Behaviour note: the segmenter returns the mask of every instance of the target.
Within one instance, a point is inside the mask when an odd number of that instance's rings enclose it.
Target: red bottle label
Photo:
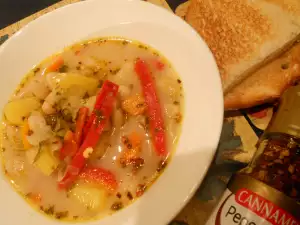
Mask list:
[[[269,222],[273,225],[294,225],[299,224],[293,216],[270,201],[255,193],[249,190],[245,189],[242,189],[237,192],[235,196],[235,200],[236,202],[250,210],[260,217],[263,218]]]
[[[227,189],[220,202],[216,208],[207,222],[206,225],[300,225],[300,222],[293,216],[288,212],[276,205],[272,202],[257,194],[247,189],[242,189],[238,190],[236,194]]]

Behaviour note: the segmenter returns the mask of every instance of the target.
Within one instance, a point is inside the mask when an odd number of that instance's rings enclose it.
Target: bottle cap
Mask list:
[[[267,129],[267,132],[272,133],[283,133],[294,136],[295,137],[300,138],[300,85],[296,85],[298,86],[293,86],[287,89],[284,93],[280,100],[279,106]]]

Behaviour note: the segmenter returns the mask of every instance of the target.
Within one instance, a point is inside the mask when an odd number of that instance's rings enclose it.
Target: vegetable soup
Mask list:
[[[181,80],[167,60],[155,50],[141,43],[121,38],[102,38],[76,44],[46,59],[32,69],[25,77],[3,109],[3,114],[1,142],[4,173],[14,188],[35,208],[53,218],[68,220],[87,220],[108,215],[127,206],[146,191],[165,168],[178,140],[183,116],[183,93]]]

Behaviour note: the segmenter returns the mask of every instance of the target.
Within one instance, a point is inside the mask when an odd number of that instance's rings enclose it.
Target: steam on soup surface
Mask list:
[[[88,219],[113,213],[129,204],[144,193],[166,166],[167,160],[175,146],[178,139],[181,125],[183,99],[181,81],[171,66],[159,53],[140,43],[118,38],[106,38],[73,45],[62,52],[45,60],[29,72],[4,108],[2,136],[1,140],[4,172],[15,188],[34,206],[50,216],[59,219]]]

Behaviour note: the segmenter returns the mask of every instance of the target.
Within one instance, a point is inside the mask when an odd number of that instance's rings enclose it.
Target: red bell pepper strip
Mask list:
[[[59,188],[67,188],[76,180],[84,166],[85,166],[86,158],[84,158],[83,154],[86,149],[90,147],[93,148],[95,147],[97,143],[112,112],[114,104],[118,90],[118,85],[117,85],[107,80],[106,79],[101,90],[97,97],[93,112],[91,116],[93,119],[92,123],[90,126],[88,133],[79,149],[68,166],[65,175],[59,183]]]
[[[116,94],[118,90],[118,85],[115,84],[107,80],[103,83],[101,90],[101,92],[106,93],[113,91],[115,95]],[[97,110],[93,110],[83,130],[83,137],[86,137],[97,115],[96,115],[98,111]],[[104,100],[105,100],[106,96],[105,94],[101,94],[101,93],[97,96],[96,101],[94,108],[95,109],[99,108]]]
[[[65,135],[64,138],[64,140],[62,148],[60,150],[60,159],[63,160],[68,156],[73,157],[77,151],[78,148],[77,145],[76,141],[74,139],[74,135],[72,131],[68,130]]]
[[[83,130],[89,111],[90,110],[86,107],[79,108],[78,115],[76,123],[75,136],[74,138],[79,148],[82,143],[83,135]]]
[[[103,168],[95,167],[87,167],[83,169],[79,175],[79,179],[81,179],[88,183],[99,184],[103,186],[109,190],[111,192],[112,192],[116,191],[118,187],[118,183],[114,174],[110,171]]]
[[[152,77],[149,69],[147,64],[142,60],[138,59],[135,64],[135,70],[140,80],[145,100],[147,106],[147,112],[149,119],[150,130],[153,142],[156,152],[160,156],[166,156],[168,152],[166,148],[166,142],[164,126],[164,122],[161,108],[158,97],[156,92],[155,83]]]

